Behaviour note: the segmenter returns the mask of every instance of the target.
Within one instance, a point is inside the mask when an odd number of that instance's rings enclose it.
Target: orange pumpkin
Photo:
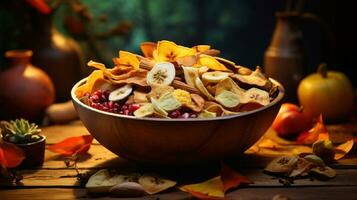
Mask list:
[[[341,120],[345,118],[349,115],[352,110],[353,104],[353,91],[351,83],[347,77],[343,73],[335,71],[327,71],[326,64],[320,65],[317,73],[314,73],[308,76],[301,81],[298,88],[298,96],[300,103],[303,107],[305,112],[312,117],[318,117],[321,112],[325,119],[329,121],[334,121]]]

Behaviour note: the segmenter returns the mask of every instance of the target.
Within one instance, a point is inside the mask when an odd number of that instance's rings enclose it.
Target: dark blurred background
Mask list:
[[[45,1],[54,10],[48,15],[43,14],[26,0],[2,1],[0,9],[0,69],[6,68],[7,64],[4,56],[5,50],[21,48],[34,48],[35,38],[42,38],[44,26],[40,24],[53,22],[61,34],[68,38],[76,40],[84,54],[83,60],[95,59],[111,66],[111,58],[117,55],[118,50],[127,50],[139,53],[139,44],[144,41],[171,40],[183,45],[190,46],[197,44],[209,44],[222,51],[222,56],[232,60],[239,64],[250,67],[263,64],[263,55],[270,42],[276,21],[273,13],[286,9],[287,0],[184,0],[178,1],[156,0],[108,0],[104,1],[94,0],[72,1],[62,0]],[[308,0],[303,7],[303,12],[311,12],[321,17],[328,25],[333,35],[332,39],[327,36],[316,23],[308,22],[302,24],[305,51],[307,56],[307,72],[312,72],[320,62],[328,62],[329,68],[345,72],[356,86],[356,80],[354,72],[356,57],[349,49],[353,49],[355,40],[353,19],[345,16],[351,8],[346,1],[342,2],[335,0]],[[337,12],[338,9],[345,12]]]

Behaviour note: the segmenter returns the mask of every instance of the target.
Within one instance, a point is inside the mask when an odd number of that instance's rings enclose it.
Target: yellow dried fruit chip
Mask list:
[[[209,68],[213,70],[222,71],[229,71],[224,65],[217,61],[214,57],[206,55],[200,55],[198,61],[197,67],[206,66]]]
[[[95,70],[89,75],[87,80],[86,83],[78,87],[75,93],[77,97],[78,98],[84,97],[83,96],[87,93],[88,93],[92,92],[92,88],[95,86],[97,81],[100,80],[104,80],[104,75],[103,71],[99,70]]]
[[[126,66],[130,66],[134,68],[135,69],[139,69],[140,62],[136,55],[132,53],[125,51],[119,51],[119,63],[122,65]]]
[[[181,104],[191,104],[192,102],[191,96],[190,93],[184,90],[180,89],[175,89],[172,94]]]

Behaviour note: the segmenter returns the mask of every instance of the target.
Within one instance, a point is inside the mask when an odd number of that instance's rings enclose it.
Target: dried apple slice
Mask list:
[[[298,159],[300,159],[296,156],[283,156],[278,158],[277,158],[270,162],[264,170],[265,171],[269,173],[288,174],[290,174],[295,168],[298,162]]]
[[[161,176],[153,174],[151,175],[145,174],[139,178],[139,183],[144,189],[148,194],[155,194],[168,189],[176,185],[176,182],[168,179],[162,178]]]
[[[171,92],[170,92],[161,96],[158,101],[159,106],[166,111],[172,111],[177,109],[181,107],[182,105],[175,97]]]
[[[152,85],[151,86],[151,90],[148,94],[147,97],[150,99],[152,97],[156,99],[158,99],[163,95],[166,93],[171,92],[173,92],[175,89],[171,86],[156,84]]]
[[[212,112],[205,110],[203,110],[198,116],[198,118],[203,118],[201,119],[210,118],[214,118],[218,115],[214,112]]]
[[[217,92],[214,94],[218,95],[221,91],[225,90],[230,91],[240,96],[243,96],[244,94],[244,90],[237,85],[231,78],[227,78],[223,80],[222,80],[217,84],[215,88],[216,88],[215,92]]]
[[[311,172],[314,173],[320,177],[318,178],[327,179],[334,178],[336,175],[336,171],[333,169],[327,166],[323,167],[319,167],[313,168],[312,167]]]
[[[154,112],[158,112],[156,113],[162,116],[167,116],[168,114],[160,105],[158,101],[154,98],[151,97],[150,99],[154,109]]]
[[[251,73],[252,74],[247,75],[235,74],[231,76],[243,84],[245,84],[258,87],[263,89],[269,91],[272,86],[272,85],[271,81],[267,78],[266,78],[259,67],[257,67],[256,70]]]
[[[236,107],[240,102],[239,100],[239,96],[236,94],[232,92],[226,90],[222,90],[215,98],[217,102],[218,102],[225,107],[230,108]]]
[[[199,77],[196,77],[195,82],[196,87],[209,99],[207,100],[215,100],[214,98],[205,87],[203,83]]]
[[[189,86],[194,87],[195,87],[195,81],[198,76],[199,76],[198,73],[198,69],[193,67],[182,67],[184,74],[185,81]]]
[[[256,88],[252,88],[248,90],[244,93],[244,98],[241,99],[241,103],[257,102],[258,103],[264,106],[269,104],[270,102],[270,100],[269,93],[263,90]]]
[[[86,184],[86,188],[89,193],[107,193],[111,187],[112,187],[118,184],[129,181],[133,179],[134,179],[134,175],[120,175],[113,173],[112,173],[106,169],[102,169],[97,172],[91,176]]]
[[[154,108],[152,104],[151,103],[147,103],[143,105],[133,113],[135,115],[133,116],[140,117],[145,117],[150,116],[154,114]]]

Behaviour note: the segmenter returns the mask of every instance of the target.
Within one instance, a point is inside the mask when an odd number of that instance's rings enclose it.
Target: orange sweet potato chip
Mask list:
[[[140,47],[142,52],[145,57],[149,58],[153,58],[153,53],[156,48],[157,48],[157,44],[153,42],[145,42],[141,43]]]

